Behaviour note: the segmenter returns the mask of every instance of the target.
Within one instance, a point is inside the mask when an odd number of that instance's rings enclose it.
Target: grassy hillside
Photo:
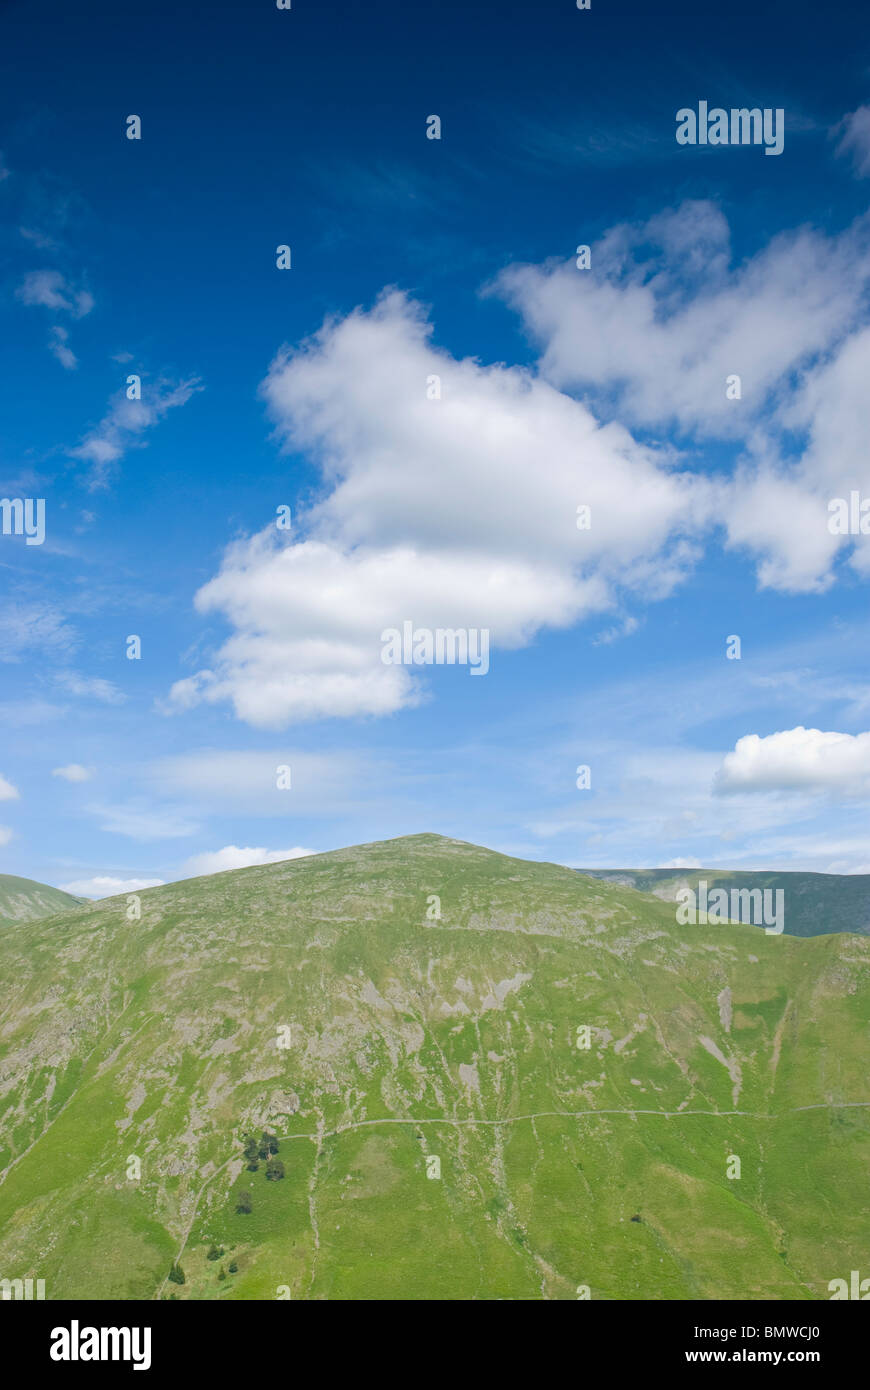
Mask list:
[[[667,901],[674,901],[679,888],[689,887],[696,893],[699,880],[707,881],[710,892],[717,887],[782,890],[784,894],[785,930],[787,934],[803,937],[849,931],[870,934],[870,875],[844,875],[792,872],[731,871],[718,869],[657,869],[653,870],[581,870],[584,874],[609,882],[652,893]]]
[[[28,879],[0,873],[0,929],[10,924],[44,917],[68,910],[81,904],[84,900],[47,885]]]
[[[866,1264],[870,1236],[870,1084],[870,941],[861,936],[769,937],[751,926],[677,928],[671,905],[552,865],[513,860],[464,843],[423,835],[159,887],[141,894],[142,920],[128,922],[122,898],[33,923],[0,937],[0,975],[6,984],[0,1034],[0,1276],[46,1278],[48,1298],[302,1298],[575,1299],[582,1284],[598,1299],[828,1298],[828,1282]],[[266,1128],[278,1136],[284,1179],[244,1169],[244,1135]],[[729,1155],[741,1159],[741,1178],[726,1178]],[[177,1258],[186,1283],[165,1282]],[[576,1046],[580,1026],[590,1028],[590,1048]],[[237,1212],[243,1191],[251,1196],[251,1212]]]

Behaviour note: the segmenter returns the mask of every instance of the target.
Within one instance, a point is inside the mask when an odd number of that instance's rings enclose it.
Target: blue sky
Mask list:
[[[870,872],[870,713],[867,537],[830,533],[829,500],[869,495],[870,38],[853,5],[735,4],[714,24],[696,3],[488,4],[309,3],[257,4],[1,7],[0,235],[3,347],[0,497],[46,499],[45,543],[0,534],[0,869],[90,893],[430,829],[522,856],[593,867],[687,864]],[[381,630],[404,622],[490,632],[490,672],[476,680],[464,666],[395,668],[381,662]],[[675,114],[700,103],[784,110],[785,149],[677,145]],[[141,402],[126,400],[128,374],[142,378]],[[142,140],[126,139],[127,115],[141,116]],[[279,506],[292,508],[293,530],[276,530]],[[291,246],[292,269],[276,268],[277,246]],[[141,660],[126,659],[128,635],[141,637]],[[591,506],[590,530],[576,528],[578,505]],[[441,140],[426,138],[429,115],[441,117]],[[725,397],[729,375],[741,377],[740,400]],[[725,658],[730,635],[741,637],[741,659]],[[576,267],[579,244],[591,246],[591,268]],[[292,768],[291,788],[276,787],[277,767]]]

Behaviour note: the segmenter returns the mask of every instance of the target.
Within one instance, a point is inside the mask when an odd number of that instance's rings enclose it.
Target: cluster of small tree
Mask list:
[[[219,1248],[212,1244],[207,1254],[206,1258],[210,1261],[215,1261],[219,1259],[224,1255],[224,1251],[223,1246]]]
[[[185,1276],[179,1263],[174,1263],[171,1268],[170,1272],[168,1276],[169,1281],[180,1285],[185,1283]]]
[[[276,1136],[268,1132],[264,1131],[259,1138],[251,1134],[247,1135],[244,1150],[244,1154],[248,1171],[254,1172],[258,1171],[260,1161],[267,1161],[271,1155],[276,1155],[279,1150],[279,1142]]]
[[[264,1130],[259,1137],[249,1133],[245,1138],[244,1153],[247,1171],[258,1172],[261,1160],[266,1162],[266,1179],[271,1182],[283,1179],[285,1175],[284,1163],[274,1156],[279,1153],[279,1140],[275,1135]],[[251,1192],[243,1191],[239,1195],[235,1211],[240,1214],[250,1214],[252,1207]],[[223,1248],[218,1251],[212,1246],[208,1259],[219,1259],[224,1253]],[[235,1272],[235,1268],[230,1265],[230,1273]]]

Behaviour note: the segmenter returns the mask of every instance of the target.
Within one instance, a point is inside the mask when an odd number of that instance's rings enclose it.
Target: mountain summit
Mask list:
[[[551,864],[525,862],[441,836],[420,835],[174,883],[65,912],[0,934],[0,972],[5,983],[0,1040],[0,1275],[45,1278],[47,1297],[566,1299],[591,1298],[827,1298],[830,1279],[861,1264],[870,1239],[868,1205],[854,1202],[870,1162],[870,942],[864,936],[774,937],[750,926],[677,926],[672,903]]]

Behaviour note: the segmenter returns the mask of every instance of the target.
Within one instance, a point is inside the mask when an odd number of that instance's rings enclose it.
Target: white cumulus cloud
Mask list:
[[[328,320],[310,341],[278,353],[261,388],[281,443],[319,467],[322,484],[310,504],[293,497],[294,530],[280,532],[274,524],[227,547],[219,571],[195,595],[199,612],[228,622],[230,633],[201,669],[173,684],[167,708],[189,710],[203,703],[230,704],[240,720],[269,730],[320,717],[384,716],[428,699],[433,672],[381,662],[382,632],[410,620],[417,628],[488,629],[494,670],[501,650],[529,645],[544,629],[570,627],[591,616],[608,615],[599,642],[637,629],[632,607],[667,596],[687,577],[715,536],[755,565],[759,585],[790,593],[821,593],[834,583],[841,558],[862,576],[870,572],[870,536],[832,534],[828,502],[857,488],[870,497],[866,382],[870,377],[870,330],[865,290],[870,286],[870,213],[831,237],[806,226],[779,234],[743,261],[732,254],[728,222],[712,202],[697,201],[610,229],[592,248],[592,270],[577,270],[574,260],[509,267],[488,290],[511,301],[542,348],[537,370],[456,358],[436,346],[423,308],[397,290],[385,292],[372,309]],[[711,438],[722,447],[714,468],[703,463]],[[740,377],[741,398],[729,399],[726,380]],[[577,529],[580,506],[590,508],[591,526]]]
[[[870,220],[865,214],[840,234],[829,237],[808,227],[779,234],[746,261],[732,257],[728,224],[719,209],[709,202],[690,202],[638,224],[619,224],[593,246],[591,270],[577,270],[574,260],[508,267],[493,286],[518,310],[541,349],[539,370],[560,389],[582,391],[595,410],[649,430],[677,429],[700,442],[717,437],[739,452],[732,472],[720,471],[714,511],[729,546],[747,551],[757,562],[759,584],[790,592],[820,592],[833,583],[835,558],[844,548],[859,571],[870,570],[869,538],[833,536],[828,529],[828,501],[857,487],[870,494],[865,383],[870,372],[870,340],[864,291],[870,283]],[[729,399],[725,382],[740,377],[741,398]]]
[[[270,864],[309,856],[318,852],[313,850],[300,847],[271,851],[264,848],[242,848],[230,845],[216,851],[203,853],[193,856],[187,860],[184,869],[191,876],[202,876],[257,865]]]
[[[714,782],[715,790],[724,794],[744,792],[827,792],[858,796],[870,793],[870,732],[853,735],[799,726],[764,737],[753,734],[742,737],[725,757]]]
[[[410,620],[418,627],[487,628],[494,647],[518,648],[544,627],[567,627],[586,615],[612,609],[620,592],[650,598],[665,596],[684,578],[696,557],[690,538],[708,508],[709,486],[677,469],[672,455],[642,447],[619,425],[600,427],[588,409],[524,370],[457,359],[431,346],[431,330],[420,307],[396,291],[382,297],[373,310],[326,323],[312,341],[275,359],[262,390],[286,447],[306,450],[320,465],[327,490],[288,534],[273,526],[228,548],[219,573],[196,594],[199,612],[225,616],[233,631],[208,668],[174,684],[170,702],[176,707],[230,701],[241,719],[267,729],[321,716],[384,715],[416,703],[424,694],[419,675],[381,661],[381,631]],[[579,505],[591,507],[591,528],[577,530]],[[441,399],[427,399],[427,380],[441,378]]]
[[[518,309],[542,347],[541,371],[559,387],[595,387],[609,392],[618,401],[621,417],[647,426],[675,422],[684,428],[729,438],[747,432],[747,416],[756,414],[781,378],[832,345],[860,316],[856,288],[870,281],[870,229],[865,218],[837,238],[804,229],[779,235],[747,261],[733,264],[728,223],[716,205],[698,200],[658,214],[642,224],[618,224],[592,247],[592,267],[579,271],[573,260],[510,267],[501,274],[495,287]],[[732,372],[741,375],[743,392],[740,402],[726,398],[725,381]]]
[[[75,896],[99,899],[127,893],[134,893],[151,887],[162,886],[164,881],[160,879],[136,878],[124,879],[112,876],[96,876],[91,878],[77,880],[60,885],[60,889]]]

